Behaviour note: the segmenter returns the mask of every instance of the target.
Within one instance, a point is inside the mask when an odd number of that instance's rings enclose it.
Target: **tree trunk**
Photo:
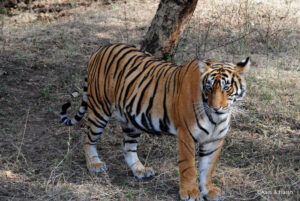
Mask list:
[[[149,52],[153,54],[157,57],[166,59],[170,54],[171,50],[177,47],[180,37],[191,17],[196,7],[198,0],[161,0],[155,16],[152,21],[151,25],[144,39],[141,43],[141,49]]]

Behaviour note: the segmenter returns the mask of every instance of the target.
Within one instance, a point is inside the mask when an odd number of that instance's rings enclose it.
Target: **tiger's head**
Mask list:
[[[207,114],[213,114],[217,115],[228,114],[230,110],[230,106],[235,102],[241,100],[245,96],[246,92],[246,83],[243,74],[249,69],[250,65],[249,57],[236,64],[216,62],[211,60],[199,61],[198,62],[199,67],[202,74],[201,79],[201,85],[203,105],[205,110]]]

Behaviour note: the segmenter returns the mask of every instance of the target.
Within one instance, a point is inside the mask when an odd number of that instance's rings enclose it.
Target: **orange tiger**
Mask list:
[[[88,132],[84,140],[84,149],[88,170],[92,173],[99,173],[107,170],[106,164],[100,159],[95,146],[114,111],[121,122],[124,138],[123,147],[125,160],[135,176],[139,178],[149,177],[155,174],[153,168],[144,166],[140,161],[137,154],[137,143],[142,132],[157,134],[171,134],[177,136],[178,156],[178,161],[180,176],[180,194],[181,200],[216,200],[221,196],[221,190],[212,184],[212,176],[226,135],[229,129],[232,104],[242,99],[246,92],[246,84],[242,74],[250,67],[249,57],[236,64],[207,60],[203,61],[195,60],[181,66],[155,58],[151,54],[141,51],[133,46],[122,44],[103,46],[93,54],[88,64],[88,72],[85,83],[82,103],[77,113],[73,119],[68,119],[66,113],[70,103],[63,104],[61,114],[61,121],[66,125],[71,126],[80,121],[86,112],[88,112]],[[199,155],[200,159],[199,172],[199,188],[196,182],[195,155],[195,143],[200,147]]]

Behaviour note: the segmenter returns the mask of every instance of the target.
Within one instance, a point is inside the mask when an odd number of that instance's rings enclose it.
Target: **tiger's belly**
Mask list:
[[[172,121],[172,120],[157,116],[157,115],[150,113],[146,113],[142,112],[138,114],[128,112],[128,111],[122,111],[117,110],[116,113],[117,119],[126,124],[130,127],[134,127],[139,130],[143,132],[154,134],[166,134],[177,135],[177,130],[174,125]]]

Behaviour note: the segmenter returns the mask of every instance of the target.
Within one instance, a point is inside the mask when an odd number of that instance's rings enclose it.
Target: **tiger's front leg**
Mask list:
[[[210,201],[216,201],[222,199],[221,190],[217,187],[212,184],[212,176],[214,172],[216,166],[217,160],[221,151],[222,146],[224,141],[224,138],[221,140],[203,145],[200,148],[199,154],[200,158],[199,172],[199,179],[200,183],[199,185],[204,199]]]
[[[186,201],[200,201],[202,196],[200,192],[196,183],[196,179],[195,158],[195,143],[192,137],[187,130],[179,129],[178,130],[178,136],[177,140],[178,148],[178,161],[180,177],[180,194],[181,200]]]

